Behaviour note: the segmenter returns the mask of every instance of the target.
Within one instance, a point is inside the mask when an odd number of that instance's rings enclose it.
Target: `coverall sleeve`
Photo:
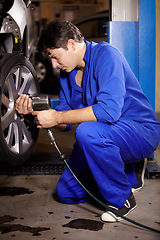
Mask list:
[[[117,122],[121,115],[124,102],[124,98],[126,91],[125,86],[125,82],[126,74],[124,66],[124,61],[123,57],[118,50],[115,49],[110,47],[106,48],[105,47],[101,49],[100,50],[97,55],[97,60],[95,66],[95,78],[97,81],[99,91],[98,92],[96,98],[96,103],[92,106],[94,114],[99,122],[107,122],[112,123]]]

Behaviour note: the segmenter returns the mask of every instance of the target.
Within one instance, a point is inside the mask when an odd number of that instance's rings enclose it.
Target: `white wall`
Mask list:
[[[112,0],[112,21],[138,21],[139,19],[139,0]]]

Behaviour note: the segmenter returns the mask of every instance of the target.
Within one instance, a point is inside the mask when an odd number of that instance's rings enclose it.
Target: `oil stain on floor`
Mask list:
[[[75,219],[64,225],[61,226],[65,227],[79,229],[83,229],[87,230],[96,231],[102,230],[104,223],[101,223],[103,222],[87,219]]]
[[[0,196],[13,196],[27,194],[31,194],[34,192],[26,188],[18,187],[0,187]]]
[[[49,228],[47,228],[43,227],[45,228],[39,227],[35,227],[37,228],[22,225],[20,224],[0,224],[0,232],[3,234],[17,231],[24,232],[28,232],[33,234],[33,236],[39,236],[42,234],[38,233],[42,231],[47,231],[51,229]]]
[[[0,232],[3,234],[9,233],[17,231],[24,232],[28,232],[33,234],[33,236],[38,236],[42,235],[39,233],[42,231],[46,231],[50,230],[50,228],[40,227],[32,227],[19,224],[8,224],[8,222],[11,222],[18,218],[12,216],[6,215],[4,216],[0,216]]]

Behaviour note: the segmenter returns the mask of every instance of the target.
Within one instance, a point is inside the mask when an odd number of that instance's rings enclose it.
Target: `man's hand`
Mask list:
[[[18,99],[16,101],[15,105],[15,109],[16,109],[18,113],[23,114],[31,114],[33,111],[32,105],[32,101],[29,97],[29,96],[24,94],[20,94]]]
[[[35,116],[36,121],[38,129],[39,128],[47,128],[56,127],[54,126],[58,125],[56,118],[56,115],[57,111],[52,109],[48,109],[50,110],[34,111],[33,110],[32,115]]]

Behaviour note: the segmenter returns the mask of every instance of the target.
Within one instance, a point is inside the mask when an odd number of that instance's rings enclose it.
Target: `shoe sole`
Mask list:
[[[134,188],[133,186],[132,191],[132,193],[138,192],[143,188],[144,184],[144,177],[147,164],[147,158],[144,159],[144,164],[142,172],[142,176],[141,174],[142,178],[141,176],[142,186],[138,187],[139,188]]]
[[[103,220],[102,217],[101,215],[101,220],[104,222],[112,223],[117,222],[124,220],[124,218],[120,217],[119,217],[115,214],[113,212],[109,211],[108,213],[115,219],[112,221],[107,220],[109,221],[105,220]],[[138,206],[136,205],[131,209],[130,210],[127,214],[123,215],[123,217],[125,217]]]

